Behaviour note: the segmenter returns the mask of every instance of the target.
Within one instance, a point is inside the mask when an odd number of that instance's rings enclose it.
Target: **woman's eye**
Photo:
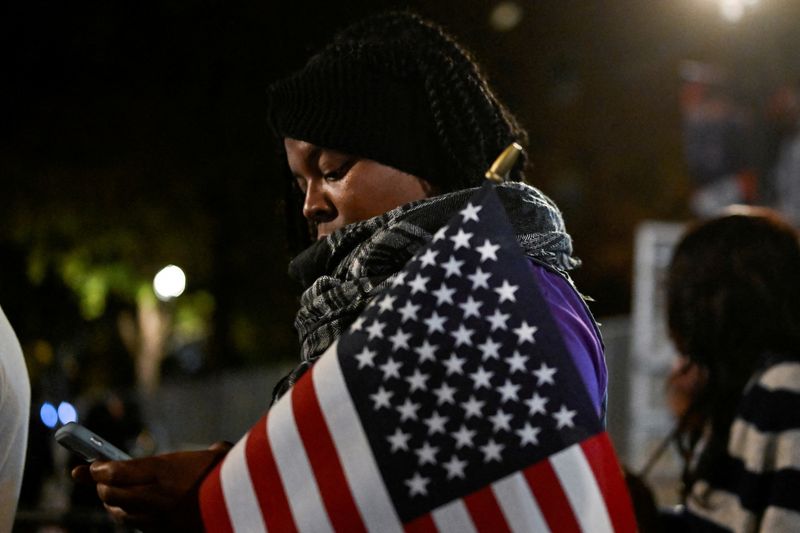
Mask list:
[[[342,179],[347,173],[351,167],[354,162],[349,160],[343,164],[333,170],[323,173],[323,179],[330,181],[336,181]]]

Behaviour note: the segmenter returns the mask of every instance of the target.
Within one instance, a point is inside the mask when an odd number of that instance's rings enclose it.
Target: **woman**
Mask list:
[[[286,392],[315,361],[337,339],[415,254],[451,216],[463,208],[495,158],[512,142],[523,142],[526,136],[489,87],[470,56],[438,27],[411,15],[393,13],[373,17],[346,29],[299,71],[270,89],[270,123],[285,148],[287,163],[302,200],[302,212],[315,242],[291,263],[290,272],[305,288],[295,324],[302,344],[302,363],[276,388],[276,397]],[[558,208],[539,191],[520,182],[524,165],[521,160],[498,192],[530,263],[530,275],[540,286],[600,418],[605,412],[606,373],[599,333],[589,312],[566,273],[577,264]],[[196,518],[196,489],[204,474],[224,455],[224,447],[215,452],[199,452],[195,455],[175,454],[121,463],[101,463],[75,473],[79,478],[91,475],[106,506],[119,519],[140,527],[164,520],[158,515],[177,516],[184,527],[190,515]]]
[[[684,362],[676,379],[690,402],[674,401],[673,406],[684,418],[682,441],[689,444],[685,473],[685,506],[682,517],[693,531],[800,531],[800,351],[800,248],[796,231],[774,213],[765,209],[746,208],[698,225],[685,236],[676,249],[668,274],[668,327]]]

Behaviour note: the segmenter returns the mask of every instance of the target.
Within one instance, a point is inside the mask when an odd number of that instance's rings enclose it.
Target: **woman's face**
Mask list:
[[[323,238],[344,225],[374,217],[406,203],[428,197],[431,192],[431,185],[422,179],[371,160],[365,159],[320,147],[304,141],[286,138],[284,142],[290,169],[305,197],[302,214],[316,227],[316,238]]]

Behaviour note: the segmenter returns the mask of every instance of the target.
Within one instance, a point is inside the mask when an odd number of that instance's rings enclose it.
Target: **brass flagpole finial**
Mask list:
[[[498,183],[503,183],[507,178],[509,173],[517,161],[523,150],[522,146],[515,142],[503,150],[503,151],[493,163],[489,169],[485,174],[486,179]]]

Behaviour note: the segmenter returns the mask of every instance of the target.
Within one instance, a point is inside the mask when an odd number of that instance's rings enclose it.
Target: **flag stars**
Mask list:
[[[481,366],[473,373],[468,374],[473,381],[474,389],[479,389],[482,387],[489,389],[491,388],[490,380],[494,373],[486,370]]]
[[[383,387],[381,386],[378,391],[370,396],[374,403],[373,407],[376,411],[382,408],[390,408],[391,406],[390,400],[394,393],[392,391],[388,391]]]
[[[513,331],[517,336],[519,345],[525,342],[535,343],[534,334],[538,331],[538,327],[528,325],[527,321],[523,320],[521,324],[518,328],[514,328]]]
[[[410,388],[409,391],[413,392],[417,390],[425,390],[426,383],[429,377],[429,375],[421,373],[419,369],[415,369],[413,374],[404,379],[409,383]]]
[[[460,345],[472,346],[472,342],[471,337],[475,330],[467,328],[461,323],[456,331],[450,332],[455,341],[455,347],[462,346]]]
[[[362,351],[355,356],[359,363],[358,369],[361,369],[368,366],[373,368],[374,364],[374,359],[377,354],[377,352],[369,349],[365,346]]]
[[[488,280],[492,274],[489,272],[484,272],[479,266],[474,273],[467,276],[472,282],[472,290],[476,290],[478,288],[482,288],[489,289]]]
[[[414,320],[415,322],[418,318],[417,314],[420,308],[420,305],[414,304],[409,300],[407,300],[403,307],[401,307],[398,311],[402,317],[402,322],[404,323],[409,320]]]
[[[430,481],[430,479],[422,476],[418,472],[410,479],[403,481],[409,489],[409,496],[417,496],[415,495],[423,496],[427,496],[427,485]]]
[[[507,280],[503,280],[502,286],[492,289],[499,295],[499,304],[505,301],[516,302],[515,292],[520,288],[516,285],[511,285]]]
[[[445,332],[444,325],[447,320],[446,316],[439,315],[437,311],[433,311],[429,318],[422,320],[428,328],[428,333],[429,335],[437,331],[443,333]]]
[[[377,320],[375,320],[366,330],[368,333],[368,339],[371,340],[374,338],[383,338],[383,330],[386,324]]]
[[[540,396],[538,393],[534,393],[530,399],[524,400],[524,402],[529,408],[529,415],[533,416],[537,414],[541,414],[546,415],[547,413],[545,407],[549,399],[545,397]]]
[[[443,363],[446,368],[447,375],[458,374],[463,374],[463,366],[465,362],[465,358],[458,357],[455,353],[452,353],[450,357],[443,362]]]
[[[499,245],[493,244],[487,239],[486,239],[483,245],[475,248],[481,255],[481,263],[489,259],[497,261],[497,257],[496,253],[500,247]]]
[[[436,296],[437,301],[437,305],[441,305],[444,303],[453,304],[453,295],[457,289],[448,287],[445,283],[442,283],[438,290],[432,291],[432,294]]]
[[[381,312],[385,312],[392,311],[394,303],[397,297],[387,294],[382,298],[378,304],[378,306]]]
[[[491,331],[493,332],[499,329],[502,330],[507,330],[507,321],[510,317],[510,314],[500,312],[500,309],[495,309],[494,313],[485,319],[490,323],[491,327]]]
[[[470,220],[474,220],[475,222],[479,222],[479,218],[477,214],[483,207],[479,205],[475,207],[470,201],[466,207],[459,212],[462,216],[462,222],[465,223]]]
[[[435,259],[439,252],[430,248],[419,258],[422,267],[429,266],[436,266],[436,259]]]
[[[460,227],[456,235],[449,237],[454,243],[454,250],[458,250],[460,248],[469,248],[469,240],[472,238],[473,234],[464,232]]]
[[[414,350],[419,356],[419,361],[422,362],[429,361],[434,362],[436,359],[435,354],[438,347],[437,345],[432,345],[426,338],[421,346],[414,348]]]
[[[482,414],[482,410],[485,403],[484,401],[480,401],[475,398],[474,395],[471,395],[467,402],[462,403],[461,405],[464,410],[465,414],[465,419],[475,416],[474,417],[480,418]]]
[[[432,242],[437,242],[445,238],[447,230],[449,229],[448,226],[443,226],[435,233],[432,239]]]
[[[467,428],[466,425],[462,424],[458,431],[451,435],[455,440],[456,448],[460,449],[464,447],[474,447],[473,440],[477,432],[474,430]]]
[[[411,295],[415,294],[418,292],[425,292],[427,284],[430,278],[429,277],[425,277],[418,273],[413,280],[411,280],[408,284],[411,288]]]
[[[395,352],[401,348],[409,349],[408,340],[411,338],[411,334],[403,331],[402,328],[398,328],[394,335],[390,336],[389,339],[392,344],[392,348]]]
[[[434,411],[431,416],[423,420],[424,424],[428,427],[428,432],[431,436],[437,433],[445,434],[445,425],[449,419],[448,417],[441,416],[438,412]]]
[[[463,310],[463,318],[465,319],[471,316],[480,317],[479,310],[483,304],[483,302],[477,301],[470,295],[466,301],[457,305]]]
[[[457,276],[461,276],[461,268],[464,263],[464,260],[457,260],[454,256],[450,256],[449,260],[441,265],[445,270],[445,278],[448,278],[453,275]]]
[[[390,357],[385,363],[379,366],[379,367],[383,373],[383,379],[386,380],[393,377],[399,379],[400,377],[399,370],[403,364],[396,361]]]
[[[515,432],[520,438],[520,447],[523,447],[529,444],[532,445],[538,445],[538,435],[540,432],[540,428],[531,426],[530,423],[526,422],[523,428],[515,431]]]
[[[401,450],[408,451],[408,442],[411,437],[411,434],[403,432],[400,428],[397,428],[394,434],[387,437],[387,439],[391,446],[391,450],[393,453]]]
[[[402,271],[395,275],[396,276],[392,279],[391,283],[393,287],[401,286],[404,282],[405,284],[405,279],[407,275],[407,271]]]
[[[494,341],[489,336],[486,341],[478,345],[479,350],[482,352],[482,360],[485,361],[489,359],[499,359],[499,354],[498,349],[502,347],[502,344]]]
[[[401,417],[401,421],[413,420],[417,420],[418,418],[417,412],[420,408],[420,404],[411,401],[410,398],[406,398],[406,399],[397,409]]]
[[[505,359],[506,362],[509,366],[509,373],[513,373],[517,371],[522,372],[526,372],[526,363],[530,357],[521,355],[519,351],[515,350],[512,356]]]
[[[463,479],[466,477],[464,471],[467,465],[467,461],[461,460],[455,455],[453,455],[450,460],[441,464],[447,472],[447,479],[449,480],[457,477]]]
[[[533,371],[533,373],[536,377],[538,386],[540,386],[546,383],[551,385],[555,384],[553,376],[558,370],[554,367],[549,367],[543,362],[539,369]]]
[[[427,464],[435,464],[436,462],[435,457],[440,448],[433,446],[431,446],[427,441],[423,443],[422,447],[414,451],[417,455],[420,466]]]
[[[437,396],[437,404],[441,405],[449,403],[450,405],[455,403],[454,395],[457,389],[443,382],[441,386],[435,389],[433,389],[433,393]]]
[[[505,413],[502,409],[498,409],[496,413],[488,418],[492,423],[494,432],[498,432],[502,430],[509,431],[511,430],[510,423],[512,416],[511,414]]]
[[[365,318],[366,317],[360,316],[352,323],[351,327],[351,331],[356,332],[354,331],[359,331],[363,329],[363,324],[365,320]]]
[[[484,463],[488,463],[492,461],[496,461],[501,462],[502,458],[501,453],[505,446],[501,444],[495,442],[494,439],[490,439],[486,445],[478,447],[483,452],[484,458],[483,456]]]
[[[565,427],[573,428],[574,426],[573,418],[578,414],[575,410],[570,410],[563,404],[559,410],[551,415],[556,419],[557,425],[557,429],[562,429]]]
[[[501,401],[505,403],[511,401],[518,401],[518,392],[521,386],[513,383],[507,378],[503,385],[497,389],[501,396]]]

